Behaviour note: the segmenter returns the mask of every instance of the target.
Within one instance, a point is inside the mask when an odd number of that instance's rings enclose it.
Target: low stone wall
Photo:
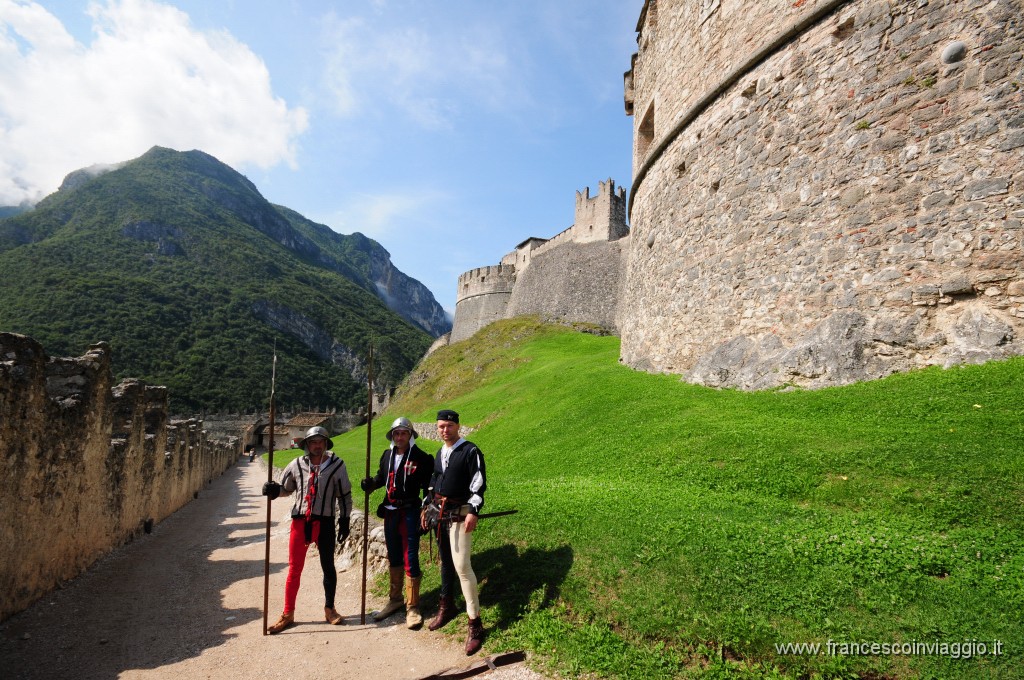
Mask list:
[[[215,441],[208,439],[201,420],[170,420],[167,391],[132,379],[113,386],[110,349],[106,342],[91,346],[86,354],[77,358],[48,358],[39,342],[21,335],[0,332],[0,457],[4,472],[0,484],[0,545],[6,546],[0,558],[0,620],[6,619],[66,580],[75,577],[106,552],[145,531],[194,498],[203,487],[237,461],[241,447],[239,440]]]

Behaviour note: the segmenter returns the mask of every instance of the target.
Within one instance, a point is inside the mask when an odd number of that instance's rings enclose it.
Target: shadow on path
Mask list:
[[[152,533],[116,549],[93,564],[85,573],[0,625],[0,654],[7,678],[116,678],[125,670],[155,668],[201,654],[206,649],[218,646],[236,636],[227,630],[263,617],[259,602],[252,603],[258,606],[232,609],[223,606],[223,591],[239,580],[264,578],[263,550],[251,549],[246,552],[250,559],[232,559],[227,553],[233,548],[264,542],[265,524],[253,521],[255,513],[265,509],[258,491],[242,485],[248,463],[243,459],[206,487],[197,498],[155,527]],[[272,573],[284,567],[272,564]]]

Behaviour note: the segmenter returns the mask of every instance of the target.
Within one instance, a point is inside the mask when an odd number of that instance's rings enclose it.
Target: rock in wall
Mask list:
[[[814,387],[874,378],[927,365],[982,361],[1024,353],[1024,16],[1020,0],[951,0],[943,2],[740,0],[647,0],[640,27],[639,50],[627,79],[627,109],[635,110],[631,238],[620,320],[623,362],[645,370],[680,373],[696,383],[761,388],[790,384]]]
[[[215,442],[207,439],[200,420],[169,421],[166,389],[131,379],[113,387],[109,347],[104,342],[90,347],[86,355],[76,358],[48,358],[40,344],[22,335],[0,332],[0,457],[5,473],[0,481],[0,544],[7,547],[0,556],[0,621],[17,612],[62,582],[77,575],[108,550],[147,530],[195,497],[202,487],[233,464],[241,452],[237,441]]]

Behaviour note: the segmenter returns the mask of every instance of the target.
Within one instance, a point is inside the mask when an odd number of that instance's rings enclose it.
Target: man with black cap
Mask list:
[[[478,447],[460,436],[459,413],[444,408],[437,413],[437,429],[443,445],[436,456],[430,488],[433,502],[440,507],[441,521],[438,528],[438,543],[441,562],[440,610],[427,627],[432,631],[442,627],[456,616],[453,589],[456,576],[460,582],[469,620],[466,653],[470,655],[478,651],[482,645],[483,634],[476,577],[470,562],[472,538],[484,500],[483,495],[486,489],[486,479],[484,457]],[[427,529],[427,520],[423,518],[423,528]]]
[[[417,629],[422,625],[423,619],[418,607],[421,576],[419,559],[420,513],[421,499],[428,488],[434,467],[434,458],[415,445],[417,434],[408,418],[398,417],[385,435],[392,444],[382,454],[376,476],[362,479],[359,486],[367,493],[385,486],[386,494],[377,511],[378,516],[384,519],[384,533],[390,569],[389,602],[372,616],[380,622],[403,607],[403,574],[406,578],[406,624],[409,629]]]
[[[271,500],[298,491],[291,513],[292,520],[289,542],[289,565],[285,588],[284,608],[279,620],[266,630],[271,634],[276,634],[294,624],[295,604],[308,548],[314,542],[317,546],[324,577],[325,604],[324,613],[326,622],[335,625],[344,623],[344,619],[337,611],[334,605],[337,583],[337,572],[334,564],[335,542],[335,505],[338,509],[337,542],[342,542],[350,535],[351,487],[345,463],[328,450],[330,443],[328,432],[321,426],[309,428],[299,445],[306,453],[290,462],[283,473],[281,483],[271,481],[264,484],[262,493]]]

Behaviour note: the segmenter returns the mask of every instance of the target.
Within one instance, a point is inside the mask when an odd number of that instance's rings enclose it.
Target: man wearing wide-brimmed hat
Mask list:
[[[263,494],[272,500],[281,495],[289,495],[297,491],[291,513],[292,521],[289,540],[289,565],[285,588],[284,608],[280,619],[267,629],[268,633],[275,634],[294,624],[296,600],[308,548],[314,542],[317,546],[324,575],[325,606],[324,613],[326,622],[335,625],[345,623],[334,604],[337,584],[337,572],[334,564],[335,536],[340,544],[348,537],[352,504],[351,485],[345,463],[328,450],[331,442],[327,430],[317,426],[309,429],[299,445],[306,453],[290,462],[283,473],[281,483],[268,482],[263,485]],[[337,515],[337,534],[335,534],[335,519]]]
[[[434,466],[433,457],[421,450],[414,441],[418,435],[408,418],[398,417],[385,435],[391,444],[382,454],[376,476],[361,480],[361,488],[368,493],[383,486],[386,490],[385,497],[377,511],[378,516],[384,519],[384,533],[390,569],[389,601],[382,609],[372,615],[375,620],[381,621],[403,607],[403,574],[406,581],[406,626],[412,630],[422,626],[423,619],[418,607],[421,573],[419,559],[420,515],[421,499],[427,490]]]
[[[437,413],[437,429],[443,444],[435,459],[434,473],[430,485],[433,502],[440,507],[440,520],[438,542],[441,565],[440,605],[438,613],[428,626],[429,630],[437,630],[455,617],[454,586],[457,578],[465,599],[468,618],[467,655],[473,654],[481,648],[484,633],[481,619],[476,577],[471,565],[472,532],[476,529],[479,514],[484,502],[483,495],[486,489],[486,478],[483,454],[478,447],[460,436],[459,413],[444,408]],[[420,521],[426,529],[428,521],[425,515]]]

